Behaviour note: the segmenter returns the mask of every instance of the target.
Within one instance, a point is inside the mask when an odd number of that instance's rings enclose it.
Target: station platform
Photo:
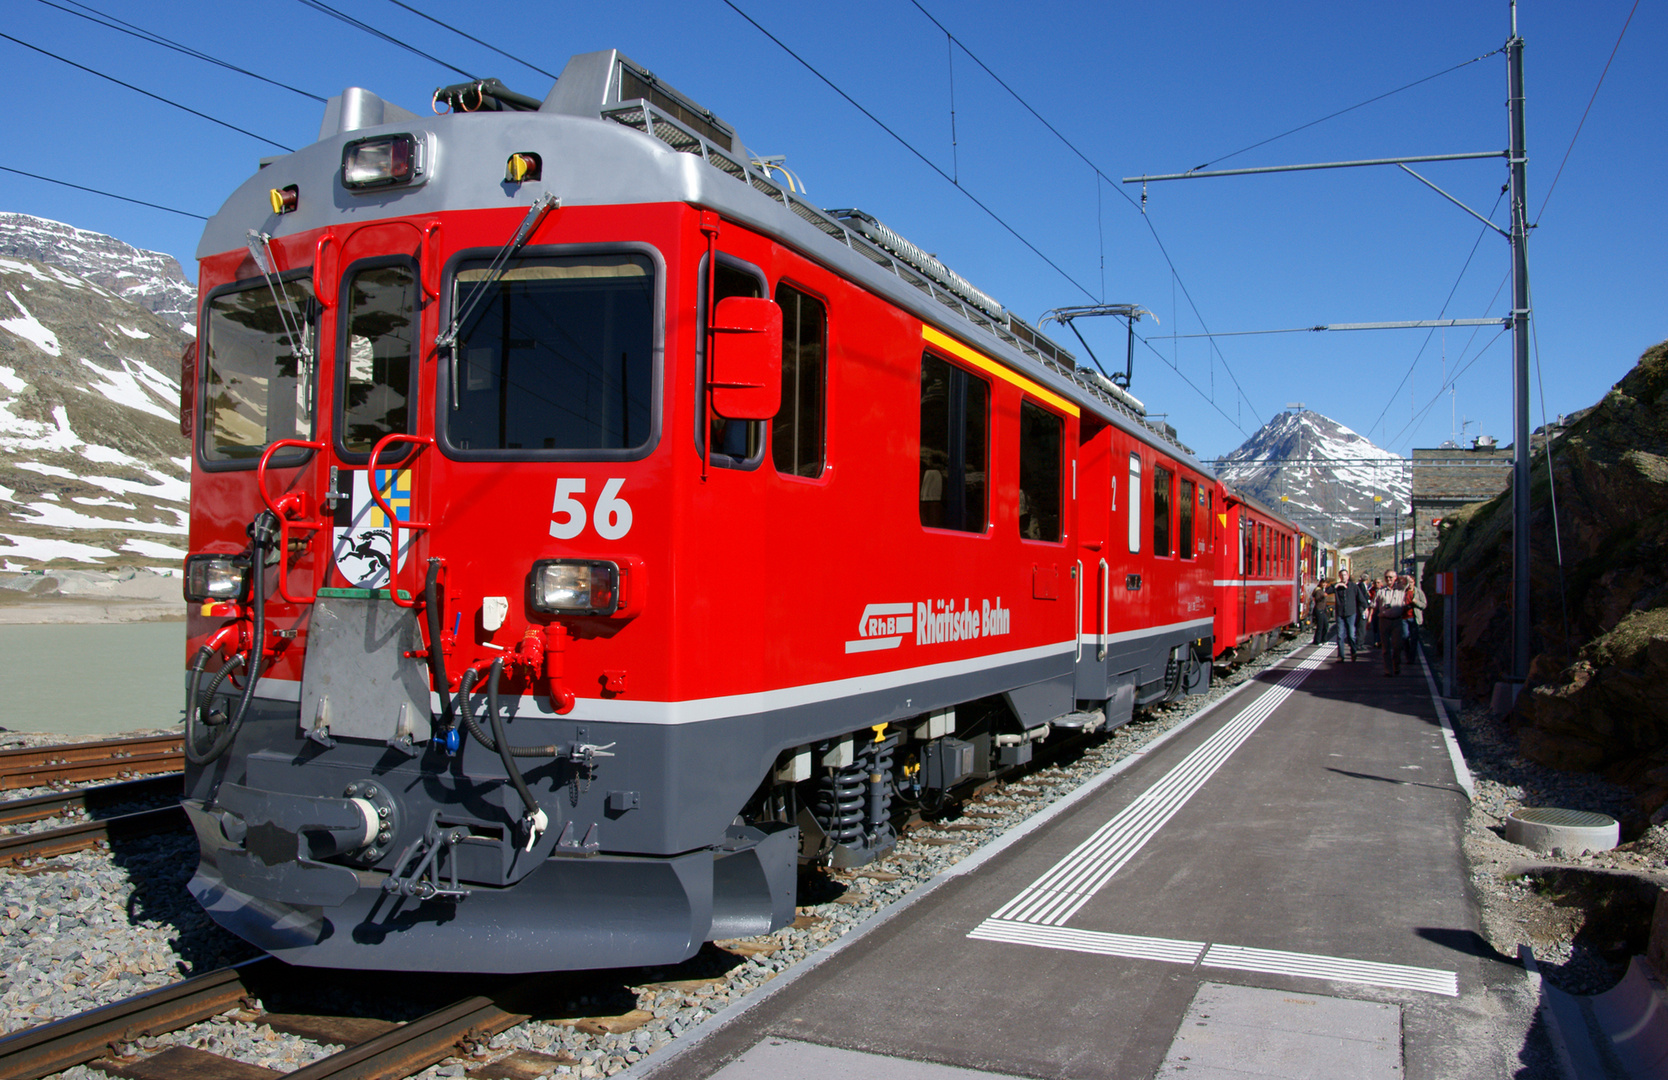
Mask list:
[[[1330,645],[1302,647],[1178,729],[958,866],[632,1070],[629,1076],[752,1080],[850,1076],[878,1080],[985,1080],[989,1078],[1444,1077],[1511,1076],[1519,1071],[1528,1015],[1524,971],[1481,939],[1461,848],[1469,782],[1421,665],[1385,678],[1377,654],[1346,663]]]

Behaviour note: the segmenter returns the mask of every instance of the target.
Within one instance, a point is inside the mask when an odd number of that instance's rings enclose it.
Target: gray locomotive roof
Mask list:
[[[613,50],[574,56],[539,110],[417,115],[354,87],[329,101],[317,143],[268,161],[237,189],[208,223],[197,251],[198,258],[245,248],[250,230],[280,237],[334,225],[466,209],[526,207],[547,190],[568,206],[682,202],[704,207],[775,237],[952,336],[957,336],[1118,427],[1208,475],[1212,472],[1190,452],[1101,387],[1084,384],[1070,354],[932,260],[927,266],[897,248],[902,238],[867,239],[861,220],[848,225],[802,200],[764,173],[737,139],[725,150],[708,137],[727,138],[729,128]],[[369,136],[404,132],[416,134],[424,145],[421,182],[397,188],[355,192],[342,185],[340,168],[344,144]],[[622,71],[654,86],[661,106],[671,100],[705,121],[702,134],[649,101],[620,98]],[[540,153],[543,179],[517,184],[502,180],[502,164],[513,151]],[[281,216],[271,211],[268,192],[293,184],[300,190],[297,209]]]

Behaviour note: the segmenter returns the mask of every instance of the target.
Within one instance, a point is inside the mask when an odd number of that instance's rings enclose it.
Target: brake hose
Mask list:
[[[428,657],[432,680],[440,699],[444,731],[451,731],[456,725],[450,689],[450,683],[446,671],[442,635],[441,591],[438,580],[440,564],[439,558],[430,558],[428,574],[424,589],[425,616],[429,634]]]
[[[251,614],[253,625],[252,643],[248,654],[239,654],[223,666],[210,683],[209,694],[210,698],[237,666],[248,665],[249,669],[241,696],[222,733],[212,740],[207,749],[199,751],[195,744],[196,726],[205,719],[198,716],[203,704],[197,693],[201,675],[210,650],[200,649],[193,666],[187,706],[185,739],[182,747],[189,762],[199,766],[210,764],[224,754],[234,740],[247,714],[263,665],[265,642],[264,603],[265,550],[272,537],[273,514],[263,510],[249,525],[247,531],[251,539]]]
[[[471,695],[479,677],[479,670],[471,667],[462,678],[459,694],[459,705],[463,721],[472,737],[488,751],[500,753],[500,741],[481,727],[470,702]],[[562,751],[555,745],[540,746],[510,747],[508,752],[515,757],[559,757]],[[493,689],[489,692],[489,707],[493,706],[496,696],[497,673],[501,671],[502,661],[495,661],[491,677]]]

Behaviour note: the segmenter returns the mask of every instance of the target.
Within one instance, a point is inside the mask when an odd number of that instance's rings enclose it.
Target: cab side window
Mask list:
[[[809,478],[821,477],[824,465],[826,333],[826,312],[822,303],[786,284],[778,284],[775,298],[783,313],[782,401],[771,428],[772,458],[778,473]]]

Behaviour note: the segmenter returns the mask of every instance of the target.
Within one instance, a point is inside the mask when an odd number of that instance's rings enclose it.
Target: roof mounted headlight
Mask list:
[[[569,615],[613,615],[620,606],[620,568],[615,562],[601,560],[547,560],[534,563],[530,583],[530,602],[538,611]]]
[[[361,190],[409,184],[421,178],[424,170],[423,140],[409,133],[371,137],[350,142],[343,147],[342,168],[342,182],[348,189]]]
[[[243,599],[247,588],[249,560],[244,556],[204,555],[191,555],[187,560],[185,570],[184,594],[187,602],[232,601]]]

